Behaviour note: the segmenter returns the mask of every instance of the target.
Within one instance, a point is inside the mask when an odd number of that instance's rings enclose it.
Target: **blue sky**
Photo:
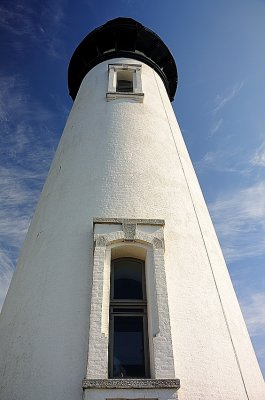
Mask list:
[[[0,166],[0,306],[3,301],[25,235],[72,103],[67,91],[67,69],[70,58],[76,46],[86,34],[94,28],[117,16],[126,16],[134,18],[158,33],[172,51],[178,67],[179,83],[173,106],[194,165],[219,238],[263,374],[265,375],[265,189],[265,55],[264,48],[265,26],[265,0],[259,0],[132,0],[81,0],[74,2],[67,0],[20,1],[2,0],[0,7],[1,60],[0,65],[0,127],[1,131]]]

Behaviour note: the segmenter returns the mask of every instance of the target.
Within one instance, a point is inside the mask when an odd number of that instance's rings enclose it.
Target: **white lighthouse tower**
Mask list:
[[[74,103],[31,224],[1,315],[0,326],[0,400],[103,400],[107,399],[212,400],[265,400],[264,384],[206,205],[171,106],[177,83],[177,73],[174,60],[166,46],[156,34],[132,19],[116,18],[90,33],[75,50],[69,66],[69,89]]]

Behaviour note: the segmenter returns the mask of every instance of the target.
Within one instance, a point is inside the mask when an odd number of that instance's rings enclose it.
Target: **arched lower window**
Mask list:
[[[109,378],[150,378],[149,361],[147,321],[147,308],[144,261],[132,258],[120,258],[112,261],[111,268],[110,310],[109,361]]]

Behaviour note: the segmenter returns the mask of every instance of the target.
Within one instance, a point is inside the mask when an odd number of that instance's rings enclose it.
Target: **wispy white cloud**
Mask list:
[[[265,255],[265,182],[260,182],[250,187],[232,192],[220,198],[215,203],[208,205],[223,248],[227,260],[235,260],[252,256]]]
[[[26,120],[29,121],[35,120],[42,121],[46,121],[53,116],[53,113],[49,110],[41,105],[36,99],[33,102],[30,98],[29,93],[29,89],[26,82],[18,75],[7,75],[0,72],[0,122],[11,122],[20,119],[20,121]]]
[[[253,336],[265,335],[265,293],[258,293],[251,294],[250,300],[248,300],[248,303],[244,302],[241,305],[245,320],[249,330],[250,335]],[[265,352],[264,355],[265,358]]]
[[[29,93],[29,89],[26,82],[17,75],[9,76],[0,72],[0,107],[1,141],[3,141],[5,145],[5,152],[20,153],[25,150],[29,141],[30,143],[31,149],[35,147],[39,137],[43,130],[47,131],[48,127],[52,122],[56,114],[56,109],[52,111],[40,103],[37,98],[32,98]],[[45,147],[47,144],[46,137],[42,137],[42,142]]]
[[[4,29],[17,36],[25,35],[29,36],[33,39],[35,39],[37,34],[36,25],[35,27],[34,20],[35,14],[32,7],[27,6],[27,7],[21,4],[10,1],[12,2],[2,2],[0,9],[0,28]]]
[[[22,103],[24,98],[21,98],[22,94],[19,87],[20,85],[24,86],[22,80],[18,80],[18,77],[15,75],[11,76],[0,74],[0,88],[1,86],[0,95],[0,122],[8,121],[10,117],[10,111],[16,112],[18,105]],[[16,86],[16,92],[13,92]],[[11,98],[8,96],[12,96]]]
[[[256,174],[256,176],[261,176],[261,170],[256,167],[265,167],[265,142],[264,140],[251,157],[249,156],[248,151],[246,155],[246,150],[242,151],[239,146],[220,146],[219,150],[214,150],[206,152],[203,157],[194,163],[196,169],[198,173],[203,173],[209,171],[215,171],[225,173],[237,173],[241,175],[248,176],[251,174]],[[218,129],[216,131],[219,129],[218,126],[221,126],[221,123],[216,125]]]
[[[58,137],[52,132],[51,127],[56,129],[55,116],[57,110],[52,111],[41,104],[38,100],[31,97],[26,83],[18,76],[7,76],[0,73],[0,85],[3,89],[0,95],[0,127],[1,131],[0,160],[0,285],[0,306],[9,283],[18,254],[28,228],[30,220],[46,175],[51,162]]]
[[[12,261],[4,251],[0,250],[0,266],[1,264],[0,273],[0,312],[4,301],[10,282],[13,274],[14,268]]]
[[[245,82],[243,81],[239,83],[238,83],[231,88],[227,89],[224,94],[221,95],[217,95],[214,101],[215,105],[213,112],[214,114],[221,110],[223,107],[237,95],[243,87]]]
[[[64,45],[62,39],[62,33],[64,26],[65,28],[64,21],[65,14],[64,12],[65,0],[51,0],[42,5],[41,16],[41,31],[44,36],[44,41],[46,45],[46,50],[49,55],[56,58],[60,58],[64,53]]]
[[[238,160],[235,164],[234,160],[236,153],[236,149],[230,150],[222,151],[224,150],[211,151],[207,152],[200,160],[194,163],[197,172],[200,173],[211,170],[211,171],[226,172],[226,173],[237,172],[241,173],[245,171],[244,170]]]
[[[12,0],[6,1],[4,0],[0,6],[0,29],[10,35],[13,35],[13,41],[9,35],[9,42],[9,43],[15,47],[17,51],[21,50],[31,42],[40,43],[49,55],[57,57],[62,53],[63,44],[61,40],[62,29],[64,25],[64,6],[65,0],[50,0],[43,3],[35,4],[31,6],[30,1],[25,5]],[[25,41],[26,37],[30,42]]]
[[[199,161],[195,162],[195,166],[197,171],[201,172],[209,167],[216,162],[217,159],[220,158],[220,152],[210,151],[206,153]]]
[[[265,140],[259,147],[256,151],[253,157],[251,158],[250,163],[255,166],[260,166],[264,167],[265,165]]]
[[[0,190],[1,194],[0,201],[0,310],[14,269],[14,265],[20,248],[24,240],[37,199],[39,191],[36,187],[36,182],[42,183],[40,176],[31,171],[26,170],[19,168],[9,168],[0,167]]]
[[[51,160],[51,150],[55,141],[50,128],[53,124],[56,114],[56,108],[52,110],[42,105],[39,100],[31,96],[26,82],[17,75],[9,76],[0,72],[0,113],[1,143],[0,149],[1,161],[0,165],[5,166],[9,161],[16,162],[23,160],[23,166],[27,165],[27,168],[33,168],[35,171],[44,167],[44,162],[48,165]],[[33,165],[37,159],[38,163]]]
[[[209,136],[211,137],[218,132],[223,123],[223,118],[220,118],[219,120],[214,123],[210,131],[210,135]]]

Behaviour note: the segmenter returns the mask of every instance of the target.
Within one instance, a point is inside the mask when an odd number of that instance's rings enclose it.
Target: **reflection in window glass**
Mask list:
[[[143,317],[139,316],[114,316],[113,361],[113,377],[145,377],[145,366],[144,343],[144,338]]]
[[[129,259],[122,260],[118,260],[113,263],[113,299],[143,299],[143,263],[135,260]]]

